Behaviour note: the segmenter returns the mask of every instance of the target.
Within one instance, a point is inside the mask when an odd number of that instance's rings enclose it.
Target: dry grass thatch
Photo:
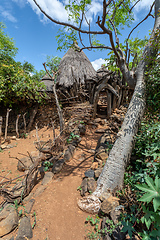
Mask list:
[[[57,84],[65,87],[69,87],[73,86],[74,83],[77,83],[78,85],[83,84],[85,83],[85,79],[92,79],[96,74],[96,72],[93,67],[91,63],[83,51],[80,52],[75,50],[72,48],[70,48],[61,60],[59,67],[59,74],[57,80]]]

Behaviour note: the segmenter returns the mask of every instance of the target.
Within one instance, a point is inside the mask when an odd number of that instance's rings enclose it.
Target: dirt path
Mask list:
[[[46,185],[46,188],[39,194],[35,197],[34,193],[42,186],[40,181],[31,192],[31,198],[36,199],[30,214],[31,223],[33,223],[36,216],[36,223],[33,232],[33,240],[82,240],[86,238],[88,226],[85,225],[86,218],[89,214],[81,211],[77,205],[77,201],[80,197],[80,193],[76,189],[81,185],[84,172],[90,168],[94,159],[94,152],[98,140],[104,131],[103,130],[109,130],[108,137],[112,143],[116,133],[120,126],[121,121],[123,120],[125,109],[117,110],[109,121],[99,119],[95,119],[94,125],[90,124],[86,126],[86,133],[79,144],[73,157],[70,161],[65,163],[60,173],[54,175],[52,181]],[[8,179],[17,178],[14,184],[18,181],[21,181],[24,173],[17,171],[17,165],[18,161],[16,158],[20,159],[25,156],[28,156],[28,152],[34,155],[36,148],[34,142],[37,142],[36,130],[32,130],[26,139],[11,140],[9,144],[12,148],[6,149],[0,152],[0,183],[4,182]],[[39,136],[41,141],[48,141],[49,139],[53,139],[53,129],[45,127],[38,131]],[[12,236],[16,237],[17,229],[8,235],[2,238],[4,240],[10,240]],[[84,115],[86,106],[80,109],[79,123],[82,119],[81,115]],[[74,113],[77,114],[77,109],[72,113],[70,118],[74,124],[77,122],[74,118]],[[0,203],[4,200],[0,195]],[[115,119],[118,119],[118,126],[116,122]],[[58,134],[58,130],[56,130],[56,137]]]
[[[33,239],[36,240],[73,240],[75,239],[80,240],[85,239],[87,228],[85,224],[85,220],[88,215],[80,210],[77,205],[77,201],[80,197],[79,191],[77,191],[77,187],[81,185],[83,174],[92,165],[93,157],[93,153],[87,150],[95,149],[97,141],[100,136],[99,134],[95,134],[95,129],[90,128],[82,139],[81,144],[81,149],[79,146],[77,149],[73,159],[65,164],[61,172],[55,175],[52,181],[48,184],[46,189],[41,194],[35,198],[35,202],[30,215],[33,223],[34,220],[33,215],[34,211],[36,215],[36,225],[33,231]],[[12,140],[10,144],[16,146],[0,153],[0,182],[5,180],[4,177],[9,178],[17,177],[23,174],[17,170],[17,160],[9,157],[23,157],[22,152],[25,156],[29,152],[36,151],[34,141],[36,141],[36,132],[32,131],[26,139]],[[52,129],[43,128],[39,133],[42,137],[40,138],[44,141],[52,137]],[[2,239],[9,239],[13,236],[16,236],[17,231],[16,230]],[[41,184],[40,182],[33,190],[33,193]],[[2,201],[2,197],[0,197],[0,202]]]

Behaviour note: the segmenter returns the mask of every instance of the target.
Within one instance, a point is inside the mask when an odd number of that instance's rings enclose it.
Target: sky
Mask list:
[[[18,53],[16,57],[16,61],[22,62],[26,61],[34,65],[37,71],[44,70],[42,63],[46,61],[46,56],[59,56],[61,59],[65,53],[64,51],[57,51],[58,44],[56,38],[57,33],[60,26],[55,24],[46,18],[37,8],[32,0],[0,0],[0,22],[5,23],[6,27],[5,31],[10,37],[14,39],[15,44],[18,49]],[[37,0],[38,3],[51,17],[63,22],[68,21],[67,13],[64,7],[68,0]],[[148,12],[150,7],[154,0],[141,0],[136,6],[134,11],[135,19],[133,27],[146,16]],[[92,0],[93,3],[88,11],[87,16],[91,23],[92,29],[98,29],[96,24],[97,16],[100,15],[101,17],[102,4],[102,0]],[[108,52],[106,50],[102,51],[93,51],[83,50],[93,65],[96,70],[103,64]],[[150,17],[135,30],[132,36],[135,37],[144,38],[144,36],[149,34],[149,30],[153,29],[154,19]],[[128,35],[130,30],[126,28],[122,31],[122,35],[120,38],[120,42],[123,42]],[[106,45],[108,41],[108,37],[103,35],[101,39]],[[83,28],[87,28],[84,23]],[[83,38],[87,41],[85,35]]]

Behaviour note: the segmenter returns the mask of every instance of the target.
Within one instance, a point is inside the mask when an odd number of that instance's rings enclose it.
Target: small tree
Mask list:
[[[0,102],[3,102],[6,106],[10,106],[13,104],[21,101],[30,102],[42,101],[42,94],[39,90],[44,86],[40,81],[36,79],[32,79],[31,72],[35,71],[34,70],[34,66],[26,61],[24,64],[15,61],[14,58],[16,56],[17,50],[12,39],[4,33],[4,26],[1,22],[0,27]]]

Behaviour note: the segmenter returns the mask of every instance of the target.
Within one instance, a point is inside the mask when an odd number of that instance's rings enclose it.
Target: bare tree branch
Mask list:
[[[138,0],[131,8],[129,11],[130,14],[132,10],[132,9],[136,6],[139,1],[140,1],[142,0]]]
[[[104,49],[113,50],[112,47],[102,45],[100,46],[92,46],[80,48],[82,49],[80,51],[84,50],[85,49],[89,49],[87,50],[94,49],[102,49],[103,48]]]
[[[53,72],[52,70],[53,74],[53,78],[52,76],[47,69],[45,63],[43,63],[43,65],[47,73],[51,78],[53,81],[53,92],[55,97],[57,109],[59,117],[60,125],[60,131],[63,132],[64,127],[64,123],[62,109],[60,107],[57,94],[56,91],[56,85],[54,81],[56,79],[54,79],[57,73],[58,75],[58,72]]]
[[[105,32],[101,31],[90,31],[90,32],[86,30],[83,30],[78,27],[77,27],[72,24],[64,22],[59,21],[54,19],[47,14],[40,6],[37,2],[36,0],[33,0],[36,5],[43,14],[49,19],[53,22],[59,25],[70,27],[73,29],[82,33],[91,34],[105,34]]]
[[[136,28],[142,23],[150,16],[153,16],[151,14],[153,7],[155,3],[155,1],[154,1],[151,7],[149,12],[144,19],[140,22],[132,29],[127,38],[126,43],[126,49],[125,58],[127,58],[128,46],[128,41],[131,35]]]
[[[115,44],[114,44],[112,31],[108,29],[104,26],[106,18],[106,10],[107,6],[111,3],[111,0],[109,0],[106,4],[106,0],[103,0],[103,12],[102,21],[101,21],[99,16],[97,22],[97,23],[102,30],[109,35],[111,45],[114,52],[118,60],[120,60],[120,57],[115,47]]]

